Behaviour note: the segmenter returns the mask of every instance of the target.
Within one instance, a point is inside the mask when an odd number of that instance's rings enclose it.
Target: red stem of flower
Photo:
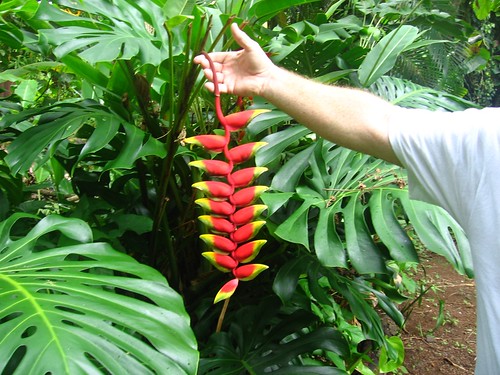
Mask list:
[[[210,56],[207,52],[203,51],[202,53],[209,63],[210,68],[212,72],[214,88],[216,114],[220,122],[224,129],[225,133],[226,144],[223,151],[224,155],[228,161],[230,168],[230,172],[232,171],[233,167],[233,163],[229,155],[229,150],[230,132],[224,115],[222,109],[217,74],[214,63]],[[228,173],[226,177],[229,185],[234,189],[234,182],[231,173]]]

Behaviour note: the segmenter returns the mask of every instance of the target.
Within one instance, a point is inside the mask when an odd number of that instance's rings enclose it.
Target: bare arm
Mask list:
[[[234,39],[243,49],[236,52],[214,53],[210,54],[215,63],[221,92],[247,96],[257,95],[263,97],[322,137],[345,147],[372,155],[400,165],[389,142],[388,127],[391,117],[397,113],[393,105],[369,93],[360,90],[326,85],[305,78],[275,66],[256,42],[251,39],[235,25],[231,25]],[[208,63],[204,57],[198,56],[194,61],[204,66],[207,79],[212,80],[212,73],[208,68]],[[213,85],[210,81],[206,86],[213,91]]]

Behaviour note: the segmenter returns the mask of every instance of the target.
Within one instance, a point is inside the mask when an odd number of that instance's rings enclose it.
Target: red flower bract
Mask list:
[[[216,296],[214,300],[214,304],[220,301],[231,297],[234,293],[238,285],[239,281],[239,280],[235,278],[227,282],[219,291]]]
[[[207,259],[217,268],[223,272],[229,272],[234,269],[238,266],[238,261],[232,257],[228,255],[224,255],[213,252],[204,252],[202,255]]]
[[[257,218],[263,211],[267,209],[267,205],[252,205],[240,209],[230,216],[230,220],[236,225],[244,225]]]
[[[225,237],[220,235],[208,234],[203,234],[199,236],[206,244],[212,248],[217,251],[226,252],[231,252],[235,250],[237,246],[235,242]]]
[[[240,227],[233,232],[232,232],[230,237],[235,243],[240,243],[248,241],[254,237],[265,223],[265,221],[255,221]]]
[[[229,221],[229,220],[219,217],[212,216],[208,215],[199,216],[199,220],[212,230],[216,232],[222,233],[226,233],[230,234],[234,232],[235,228],[234,224]]]
[[[203,181],[192,184],[194,185],[191,186],[206,193],[209,197],[223,198],[227,198],[231,196],[234,190],[235,189],[228,184],[223,182],[217,181]]]
[[[227,127],[227,130],[232,131],[236,131],[244,127],[254,118],[258,115],[262,113],[269,112],[269,110],[263,109],[256,110],[246,110],[238,112],[225,116],[225,123]]]
[[[238,170],[231,174],[231,178],[235,188],[245,187],[254,182],[254,180],[268,169],[264,167],[248,167],[250,168],[245,168]]]
[[[218,215],[222,215],[226,216],[230,215],[235,211],[235,207],[230,202],[206,198],[200,198],[195,201],[195,203],[202,207],[204,211]]]
[[[189,163],[190,166],[194,166],[198,168],[203,170],[212,176],[225,176],[230,173],[232,168],[229,163],[223,161],[217,160],[197,160]]]
[[[228,155],[228,159],[235,164],[239,164],[247,161],[255,155],[256,151],[268,144],[265,142],[251,142],[253,143],[248,143],[237,146],[229,150]]]
[[[236,260],[241,263],[246,263],[252,261],[258,254],[261,248],[267,241],[265,240],[256,240],[254,241],[245,243],[245,244],[239,247],[232,253],[232,257]]]
[[[214,152],[222,152],[227,143],[225,137],[220,135],[197,135],[197,136],[186,138],[182,141],[185,143],[199,145],[205,148],[206,150]]]
[[[254,279],[257,275],[263,271],[268,268],[268,266],[260,264],[250,264],[242,266],[238,267],[233,270],[233,275],[238,279],[244,281],[248,281]]]
[[[267,169],[263,167],[248,167],[235,170],[235,166],[250,161],[258,149],[267,144],[263,142],[253,142],[230,147],[231,138],[230,133],[237,131],[243,132],[243,128],[257,115],[268,110],[246,110],[224,116],[222,109],[216,74],[214,74],[215,108],[218,119],[224,129],[225,135],[200,135],[184,139],[185,143],[198,145],[211,152],[219,153],[216,159],[190,161],[190,166],[201,169],[210,178],[216,179],[197,182],[191,185],[205,196],[194,201],[206,212],[198,218],[211,233],[199,236],[212,251],[204,252],[203,256],[209,260],[213,266],[223,272],[232,272],[234,279],[230,280],[220,289],[215,298],[214,303],[229,298],[237,288],[239,280],[244,281],[251,280],[268,267],[261,264],[239,264],[251,262],[255,258],[266,241],[262,240],[251,241],[266,222],[257,219],[268,206],[254,204],[269,187],[263,186],[250,186]],[[214,73],[215,69],[209,56],[205,54]]]
[[[253,204],[260,196],[264,192],[268,190],[268,186],[249,186],[251,187],[244,188],[231,195],[229,199],[231,203],[238,207],[242,207]]]

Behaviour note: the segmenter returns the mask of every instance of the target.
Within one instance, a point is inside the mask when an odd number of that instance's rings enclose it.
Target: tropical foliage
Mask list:
[[[236,21],[266,49],[277,64],[326,83],[346,84],[367,89],[401,106],[437,110],[458,110],[475,105],[464,99],[466,74],[489,64],[490,55],[469,48],[467,40],[475,31],[447,1],[351,1],[139,0],[27,1],[11,0],[0,3],[1,74],[0,225],[0,368],[2,373],[100,373],[239,374],[243,373],[328,374],[391,372],[403,366],[404,350],[400,339],[383,331],[382,317],[387,316],[403,328],[405,318],[398,307],[415,294],[415,286],[405,273],[419,260],[418,243],[448,258],[459,272],[473,276],[467,242],[459,226],[441,209],[409,200],[404,170],[323,140],[259,97],[243,101],[224,95],[218,108],[211,93],[203,89],[203,77],[192,58],[203,51],[236,49],[227,28]],[[222,135],[217,110],[236,113],[240,106],[268,110],[251,121],[239,139],[246,144],[268,143],[256,153],[256,184],[270,188],[260,196],[267,210],[251,214],[251,221],[265,215],[259,262],[270,268],[251,283],[243,283],[232,297],[219,333],[214,331],[222,306],[212,304],[216,292],[229,280],[200,255],[208,250],[213,261],[217,256],[198,236],[213,228],[214,216],[200,223],[200,197],[191,186],[207,179],[202,175],[213,154],[189,141],[205,134]]]

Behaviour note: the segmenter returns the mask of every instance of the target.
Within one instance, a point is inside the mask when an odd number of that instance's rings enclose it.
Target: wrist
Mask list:
[[[268,100],[272,101],[276,94],[278,93],[283,82],[286,82],[286,76],[291,74],[283,69],[273,64],[268,70],[266,76],[262,78],[262,83],[260,89],[255,95],[260,96]]]

